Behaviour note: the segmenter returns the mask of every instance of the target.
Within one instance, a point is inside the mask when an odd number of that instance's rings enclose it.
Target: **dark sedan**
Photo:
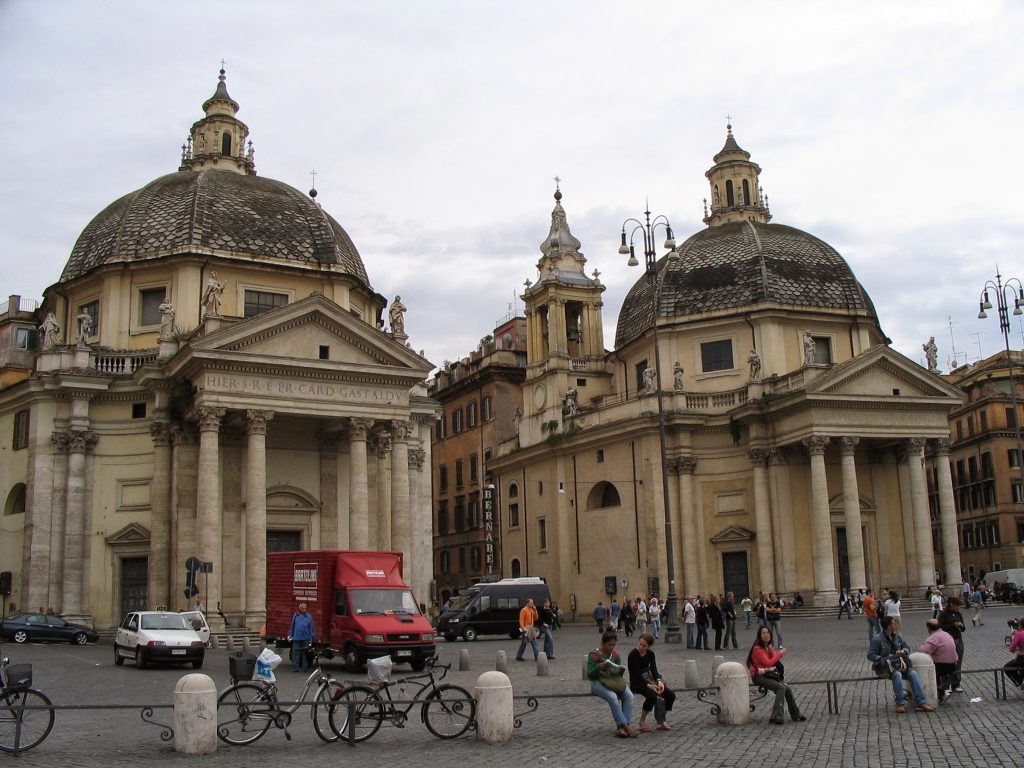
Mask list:
[[[45,641],[68,642],[81,645],[98,641],[98,634],[90,628],[70,623],[58,616],[35,613],[24,613],[10,616],[0,621],[0,637],[20,644],[30,641]]]

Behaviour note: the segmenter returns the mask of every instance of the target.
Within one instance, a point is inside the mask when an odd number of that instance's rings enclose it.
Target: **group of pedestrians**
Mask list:
[[[515,657],[515,661],[524,661],[523,655],[527,645],[531,646],[534,660],[538,660],[539,654],[537,638],[542,636],[544,653],[549,660],[555,660],[553,630],[556,626],[557,614],[550,599],[545,599],[540,609],[536,607],[533,599],[529,598],[520,611],[519,618],[519,629],[521,641]]]
[[[694,596],[687,597],[683,603],[683,622],[686,628],[687,648],[710,650],[708,632],[710,628],[714,633],[714,650],[728,649],[730,642],[734,650],[739,648],[736,632],[737,612],[734,593],[730,592],[723,596],[713,594],[708,597]]]
[[[621,605],[615,597],[609,606],[605,607],[603,601],[599,601],[593,612],[593,616],[598,632],[602,634],[609,629],[623,632],[628,638],[636,632],[641,635],[649,631],[656,640],[660,634],[664,608],[657,597],[652,597],[647,601],[639,594],[632,600],[625,600]]]

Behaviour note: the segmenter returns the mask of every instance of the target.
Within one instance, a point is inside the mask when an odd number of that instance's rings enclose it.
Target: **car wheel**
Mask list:
[[[114,661],[115,665],[120,666],[124,664],[124,658],[119,651],[119,647],[115,643],[114,650]]]
[[[355,649],[350,647],[351,648],[346,649],[344,656],[347,670],[351,672],[357,672],[361,671],[361,666],[359,660],[358,654]]]
[[[72,641],[74,644],[81,645],[85,645],[88,643],[88,639],[87,635],[83,632],[78,632],[73,636]]]
[[[203,659],[199,659],[192,662],[192,664],[193,668],[197,670],[202,668],[203,666],[204,661]]]
[[[471,626],[466,626],[463,630],[462,635],[465,640],[469,642],[475,641],[478,637],[478,633],[475,627]]]
[[[26,630],[16,630],[11,636],[13,641],[17,644],[23,644],[27,642],[29,638],[28,634]]]
[[[135,664],[138,669],[146,669],[147,663],[144,652],[142,648],[137,648],[135,652]]]

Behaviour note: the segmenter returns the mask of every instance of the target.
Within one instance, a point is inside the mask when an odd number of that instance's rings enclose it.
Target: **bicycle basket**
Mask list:
[[[30,687],[32,683],[32,664],[13,664],[7,666],[6,672],[8,681],[7,690],[17,690],[26,689]]]
[[[374,683],[386,683],[390,682],[390,676],[392,669],[392,662],[390,656],[384,656],[376,658],[367,659],[367,672],[369,680]]]
[[[244,652],[229,653],[229,675],[234,684],[241,681],[252,680],[256,665],[256,657],[249,653]]]

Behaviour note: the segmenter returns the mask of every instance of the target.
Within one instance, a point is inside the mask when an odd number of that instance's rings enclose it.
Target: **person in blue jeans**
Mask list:
[[[769,596],[768,602],[765,606],[765,615],[766,625],[771,631],[777,648],[782,648],[783,642],[781,630],[781,615],[784,604],[778,594],[773,592]]]
[[[602,634],[600,646],[587,655],[587,677],[591,682],[591,693],[605,701],[609,707],[616,726],[615,736],[622,738],[636,737],[640,732],[631,726],[632,711],[634,696],[626,683],[628,679],[624,676],[627,669],[621,664],[621,659],[615,648],[617,641],[617,633],[613,630],[609,630]],[[623,676],[623,690],[619,692],[605,686],[598,677],[601,671],[609,672]]]
[[[307,603],[300,603],[297,612],[293,614],[288,636],[292,645],[291,658],[294,672],[301,672],[307,669],[309,665],[307,652],[315,637],[315,627],[313,618],[307,611]]]
[[[889,677],[891,681],[896,705],[896,713],[901,714],[907,712],[907,704],[903,680],[909,681],[917,711],[933,712],[935,708],[927,703],[925,694],[916,670],[912,669],[891,671],[886,663],[891,660],[906,658],[909,664],[910,647],[895,631],[895,625],[891,618],[883,617],[880,622],[883,631],[872,639],[866,658],[872,662],[875,673],[880,677]]]

